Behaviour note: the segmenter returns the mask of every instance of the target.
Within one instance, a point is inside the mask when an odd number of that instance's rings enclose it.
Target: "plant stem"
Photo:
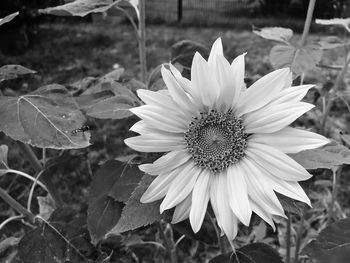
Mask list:
[[[139,37],[138,41],[139,47],[139,54],[141,70],[141,78],[144,83],[146,83],[147,66],[146,61],[146,34],[145,15],[145,1],[147,0],[139,0],[139,10],[140,14],[139,21],[139,28],[138,26],[139,33]]]
[[[38,173],[40,173],[43,169],[43,168],[40,162],[30,147],[30,146],[21,142],[18,142],[18,145],[25,157],[31,164],[34,170]],[[41,180],[46,187],[48,191],[53,199],[57,207],[60,207],[64,205],[64,203],[59,194],[57,190],[57,188],[52,182],[50,177],[45,173],[43,173],[41,177]]]
[[[1,198],[7,203],[15,210],[19,213],[23,215],[28,218],[31,223],[35,223],[35,215],[30,212],[26,209],[19,203],[8,194],[4,189],[0,188],[0,198]]]
[[[171,263],[178,263],[176,251],[176,246],[173,239],[172,232],[170,235],[170,237],[169,237],[165,234],[161,223],[159,221],[157,224],[159,232],[161,238],[164,242],[165,247],[169,255]]]
[[[344,76],[347,71],[348,67],[350,63],[350,56],[347,56],[347,58],[344,65],[342,69],[339,73],[334,84],[332,91],[332,95],[335,95],[337,92],[343,80]],[[320,133],[324,135],[325,135],[325,126],[327,118],[330,112],[332,106],[333,106],[334,101],[330,96],[330,100],[329,98],[321,121]]]
[[[207,210],[206,215],[210,220],[215,230],[216,236],[217,236],[218,244],[221,254],[223,254],[227,253],[227,251],[225,243],[225,239],[220,235],[220,231],[214,219],[209,213]]]
[[[288,217],[287,223],[286,240],[286,263],[290,263],[290,256],[291,240],[291,215],[289,212]]]
[[[306,19],[305,22],[302,36],[300,44],[300,46],[304,46],[306,44],[306,40],[308,35],[311,24],[311,22],[315,5],[316,0],[310,0],[309,2]]]
[[[338,170],[334,169],[332,169],[332,173],[333,177],[331,201],[329,206],[328,211],[327,225],[329,225],[331,222],[334,216],[334,205],[336,198],[338,190],[338,187],[337,180],[342,171],[342,167],[341,166]]]
[[[299,261],[299,253],[302,236],[303,230],[304,230],[305,212],[305,208],[303,208],[301,216],[298,227],[296,235],[295,253],[294,259],[294,263],[298,263]]]

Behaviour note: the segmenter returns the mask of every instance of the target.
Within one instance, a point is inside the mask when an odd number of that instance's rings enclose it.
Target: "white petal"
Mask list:
[[[178,167],[188,161],[191,157],[188,153],[187,149],[184,149],[180,150],[172,151],[164,155],[158,159],[153,163],[139,165],[139,169],[142,171],[151,175],[159,175],[157,174],[168,172]]]
[[[231,165],[227,170],[227,183],[229,202],[231,208],[233,212],[237,217],[244,225],[249,226],[251,216],[252,212],[250,205],[250,200],[249,202],[248,196],[247,185],[245,179],[244,180],[245,175],[239,164],[235,165]]]
[[[276,228],[274,223],[272,219],[272,214],[269,213],[262,208],[256,203],[252,200],[251,201],[251,206],[254,212],[261,218],[266,222],[272,227],[275,232],[276,230]]]
[[[189,161],[184,166],[184,168],[176,178],[172,182],[165,197],[160,206],[160,213],[167,209],[169,209],[175,206],[184,200],[192,191],[197,178],[201,171],[201,169],[198,169],[193,162]]]
[[[227,173],[222,173],[220,174],[216,174],[212,175],[212,180],[210,188],[210,200],[219,225],[228,238],[229,240],[233,240],[236,236],[238,231],[237,224],[238,224],[237,219],[230,208],[228,200],[227,181]]]
[[[201,174],[199,176],[194,186],[192,194],[192,205],[189,217],[192,228],[194,232],[195,233],[199,231],[202,225],[206,212],[209,199],[209,183],[210,175],[208,171],[207,170],[203,170]]]
[[[175,101],[172,99],[168,91],[164,92],[165,91],[160,92],[160,91],[155,92],[153,91],[142,89],[138,89],[137,92],[138,97],[144,102],[148,105],[162,107],[160,108],[165,108],[169,110],[172,110],[177,108]]]
[[[315,86],[316,85],[301,85],[299,86],[295,86],[287,88],[281,91],[274,99],[271,103],[272,104],[279,104],[289,102],[289,103],[293,102],[297,102],[301,100],[307,94],[308,90]]]
[[[327,138],[318,134],[304,130],[288,127],[274,133],[260,134],[257,133],[252,135],[249,141],[258,143],[263,144],[269,145],[285,153],[296,153],[304,150],[317,148],[322,146],[330,142]]]
[[[272,187],[275,191],[281,194],[291,198],[307,204],[311,207],[311,203],[310,200],[306,194],[303,189],[299,184],[298,182],[292,182],[279,179],[273,176],[270,176],[269,180]]]
[[[213,43],[209,56],[208,61],[209,65],[213,68],[216,64],[216,60],[217,56],[224,56],[223,51],[223,47],[222,43],[221,38],[217,38],[217,40]]]
[[[196,51],[192,64],[191,71],[191,82],[192,88],[196,90],[197,94],[199,93],[203,104],[207,107],[212,108],[218,98],[219,88],[215,78],[212,77],[212,72],[210,72],[208,62]]]
[[[157,134],[148,134],[146,135],[141,135],[125,139],[124,141],[126,145],[133,149],[137,151],[144,152],[165,152],[184,149],[186,146],[185,142],[182,136],[175,136],[173,135],[169,136]]]
[[[193,112],[194,111],[193,106],[185,91],[184,90],[179,84],[175,78],[170,71],[165,68],[162,64],[161,72],[163,79],[165,83],[168,88],[170,94],[173,99],[178,105],[180,108],[189,112]]]
[[[170,172],[164,173],[156,177],[152,182],[147,189],[143,194],[140,200],[143,203],[147,203],[152,202],[158,200],[162,198],[166,195],[168,189],[171,183],[181,171],[184,168],[182,167],[179,168]]]
[[[248,147],[246,151],[247,156],[251,158],[256,163],[270,172],[270,173],[278,178],[289,181],[299,181],[306,180],[312,177],[304,168],[290,157],[282,152],[273,147],[267,146],[267,145],[249,142]]]
[[[245,128],[246,133],[270,133],[275,132],[282,129],[289,125],[300,116],[314,107],[314,105],[308,103],[300,102],[295,103],[285,103],[274,105],[276,104],[269,105],[266,107],[257,111],[249,113],[244,116],[244,120]]]
[[[186,132],[188,124],[189,121],[185,114],[181,117],[180,117],[172,112],[163,108],[148,105],[138,106],[129,110],[139,117],[144,120],[152,126],[165,131],[170,132]],[[173,110],[176,111],[176,109]]]
[[[285,87],[285,83],[288,81],[288,77],[290,73],[290,68],[285,68],[276,70],[268,74],[261,78],[253,84],[245,91],[242,93],[237,105],[236,115],[240,116],[246,113],[254,111],[266,105]]]
[[[192,194],[189,194],[183,201],[176,206],[174,211],[173,216],[171,223],[174,224],[175,224],[188,218],[190,213],[191,207]]]
[[[140,134],[149,134],[154,132],[154,128],[153,128],[149,125],[147,125],[145,121],[141,120],[137,122],[129,129],[132,131],[136,132]]]
[[[233,83],[230,95],[227,96],[228,101],[227,102],[231,104],[233,109],[234,108],[235,108],[240,96],[241,91],[242,91],[245,86],[244,78],[245,74],[245,57],[246,53],[244,53],[235,58],[231,64],[231,75],[233,79],[231,80]]]
[[[245,178],[247,183],[247,186],[249,197],[261,207],[268,213],[278,215],[285,216],[283,208],[273,190],[271,186],[266,182],[265,177],[261,171],[254,163],[254,161],[250,160],[246,157],[240,161],[241,166],[245,174]]]

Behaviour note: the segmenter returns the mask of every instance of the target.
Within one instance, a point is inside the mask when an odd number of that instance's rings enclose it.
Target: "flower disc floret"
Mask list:
[[[241,118],[236,118],[231,110],[224,113],[213,110],[207,112],[202,112],[199,117],[195,117],[191,122],[188,129],[185,133],[185,138],[188,150],[191,154],[193,160],[199,167],[208,169],[215,173],[223,171],[231,165],[236,163],[244,157],[247,144],[248,135],[244,131],[243,122]]]

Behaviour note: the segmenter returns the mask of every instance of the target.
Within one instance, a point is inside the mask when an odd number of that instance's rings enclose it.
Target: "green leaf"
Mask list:
[[[288,45],[276,45],[271,49],[270,54],[270,61],[274,68],[278,69],[286,67],[290,67],[293,73],[297,76],[306,71],[315,68],[317,63],[321,60],[322,55],[322,51],[318,46],[312,45],[306,46],[300,48]]]
[[[17,12],[11,14],[6,16],[7,17],[1,18],[0,19],[0,26],[11,21],[12,20],[18,15],[19,15],[19,14],[18,10]]]
[[[350,219],[348,218],[336,222],[331,224],[321,231],[316,240],[312,240],[303,250],[300,254],[305,254],[310,256],[313,259],[317,260],[318,263],[327,263],[331,262],[342,263],[348,263],[350,256]]]
[[[326,36],[328,37],[323,37],[318,43],[320,46],[320,48],[326,50],[331,49],[348,46],[350,45],[350,42],[345,42],[338,37],[332,36]]]
[[[297,215],[301,215],[302,213],[302,209],[295,200],[292,199],[279,193],[275,192],[283,208],[286,212],[292,213]]]
[[[145,174],[141,180],[138,186],[132,194],[128,201],[123,209],[121,217],[119,221],[115,227],[110,231],[109,231],[108,235],[118,234],[126,231],[133,230],[140,227],[148,225],[160,220],[161,216],[159,212],[159,208],[161,201],[158,201],[150,203],[141,203],[140,199],[142,195],[146,190],[155,177]]]
[[[332,140],[332,142],[321,148],[310,150],[306,150],[296,154],[291,154],[290,157],[291,157],[300,164],[306,169],[316,169],[321,168],[332,169],[339,165],[346,164],[350,164],[350,150],[344,146]]]
[[[86,114],[94,118],[105,119],[121,119],[129,117],[133,115],[133,113],[129,111],[129,109],[137,105],[132,105],[132,102],[131,102],[129,97],[123,96],[113,96],[115,97],[108,98],[99,102],[87,109]]]
[[[18,248],[18,255],[22,263],[41,262],[49,263],[54,262],[91,262],[83,255],[91,255],[94,249],[89,241],[88,233],[85,227],[86,225],[86,217],[80,215],[73,209],[69,207],[61,207],[53,212],[50,218],[49,222],[41,222],[41,225],[37,228],[26,233],[20,242]]]
[[[217,256],[209,261],[209,263],[283,263],[282,259],[278,252],[270,246],[266,244],[262,243],[253,243],[240,248],[240,249],[236,250],[236,255],[231,252]]]
[[[198,52],[205,58],[207,59],[209,55],[210,50],[205,46],[197,42],[189,40],[184,40],[174,44],[171,48],[171,63],[173,64],[178,63],[182,65],[183,69],[182,76],[187,77],[185,78],[190,78],[190,71],[192,63],[193,58],[195,53]]]
[[[70,132],[83,126],[86,120],[76,103],[64,87],[56,84],[45,86],[31,93],[17,97],[0,96],[0,130],[13,139],[38,147],[60,149],[82,148],[89,146],[90,132],[73,134]]]
[[[253,33],[257,34],[257,35],[266,39],[271,40],[278,41],[286,43],[290,40],[293,35],[293,30],[289,29],[290,28],[276,27],[266,27],[262,28],[254,27],[253,25]]]
[[[161,71],[161,69],[162,65],[158,65],[151,73],[149,77],[149,79],[147,85],[148,90],[156,91],[164,89],[166,86],[162,78]]]
[[[114,96],[114,94],[113,92],[109,90],[105,90],[105,91],[98,92],[85,95],[80,95],[79,97],[75,97],[75,99],[80,109],[84,111],[90,108],[95,104],[100,102],[106,99],[110,98]]]
[[[59,16],[79,16],[83,17],[91,13],[100,13],[105,12],[112,7],[117,4],[121,2],[121,0],[115,0],[117,1],[109,0],[78,0],[62,5],[54,7],[50,7],[43,9],[39,9],[38,11],[43,14],[47,14]]]
[[[17,78],[22,75],[33,74],[37,73],[36,72],[36,71],[29,69],[20,65],[7,65],[0,67],[0,82],[4,81],[5,80],[13,79]]]
[[[111,197],[116,201],[124,202],[124,203],[128,201],[131,195],[135,189],[138,185],[144,173],[140,171],[137,165],[123,164],[122,168],[123,167],[122,171],[120,171],[119,178],[114,184],[110,190],[108,194]]]
[[[108,231],[112,229],[117,223],[119,221],[124,203],[114,200],[109,194],[113,186],[119,179],[123,172],[124,166],[121,162],[112,160],[107,162],[101,166],[92,180],[91,187],[88,198],[88,228],[92,239],[92,243],[96,245],[99,241],[103,239]]]
[[[343,26],[346,30],[350,31],[349,27],[350,23],[350,18],[334,18],[332,19],[316,19],[315,23],[316,22],[318,24],[325,25],[329,25],[334,26],[332,25]]]

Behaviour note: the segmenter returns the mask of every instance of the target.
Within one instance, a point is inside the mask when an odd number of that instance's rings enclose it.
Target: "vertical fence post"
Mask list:
[[[183,15],[183,2],[182,0],[178,0],[178,8],[177,6],[178,15],[177,19],[179,23],[182,19]]]

